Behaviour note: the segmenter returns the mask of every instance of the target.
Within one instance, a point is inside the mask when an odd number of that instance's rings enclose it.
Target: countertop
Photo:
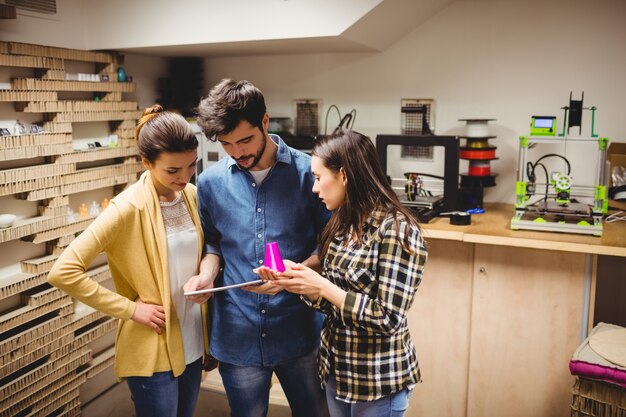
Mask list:
[[[510,221],[514,214],[514,208],[512,204],[495,203],[485,205],[485,214],[472,214],[471,224],[466,226],[459,226],[451,225],[448,218],[435,218],[427,224],[423,224],[424,236],[428,239],[436,239],[455,240],[464,242],[550,250],[595,254],[626,257],[626,221],[620,221],[604,224],[602,237],[579,234],[521,230],[510,230]]]

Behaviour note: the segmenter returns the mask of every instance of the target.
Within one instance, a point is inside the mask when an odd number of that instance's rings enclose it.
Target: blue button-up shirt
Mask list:
[[[276,162],[263,182],[258,186],[249,172],[238,167],[233,157],[225,157],[203,172],[198,178],[198,201],[205,237],[205,252],[219,254],[224,260],[223,282],[216,282],[216,286],[233,284],[258,279],[253,269],[263,264],[266,242],[277,242],[283,258],[299,262],[309,257],[317,249],[317,236],[322,230],[330,216],[323,203],[312,191],[314,179],[310,170],[310,156],[289,147],[277,135],[269,135],[278,145]],[[321,315],[305,305],[297,295],[282,291],[275,295],[260,295],[240,289],[231,289],[214,294],[215,309],[212,323],[211,354],[220,361],[243,366],[271,366],[307,354],[318,348],[322,319]]]

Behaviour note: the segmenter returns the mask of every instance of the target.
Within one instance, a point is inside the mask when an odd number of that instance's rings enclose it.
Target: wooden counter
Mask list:
[[[474,243],[561,251],[626,257],[626,222],[617,222],[604,224],[602,237],[565,233],[519,230],[511,230],[510,221],[514,214],[514,208],[512,204],[490,204],[485,206],[486,212],[482,214],[473,214],[471,226],[456,226],[449,224],[448,218],[437,218],[424,225],[424,235],[428,238],[452,240]]]
[[[623,275],[621,265],[626,264],[626,221],[605,224],[602,237],[564,233],[510,230],[509,223],[514,213],[513,204],[492,204],[486,206],[486,213],[472,216],[472,224],[467,226],[452,226],[447,218],[439,218],[422,226],[429,245],[429,256],[422,281],[408,319],[422,369],[423,383],[416,387],[406,417],[416,417],[426,415],[444,417],[523,417],[530,416],[565,417],[570,415],[571,391],[574,381],[568,369],[569,360],[589,330],[593,321],[598,258],[608,255],[620,264],[617,275]]]

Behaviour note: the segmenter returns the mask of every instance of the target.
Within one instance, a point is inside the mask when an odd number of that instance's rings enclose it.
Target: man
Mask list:
[[[269,116],[262,93],[249,82],[225,79],[215,86],[200,103],[198,109],[198,124],[210,140],[219,141],[228,155],[201,174],[198,180],[199,209],[205,235],[205,252],[209,254],[201,264],[200,273],[185,285],[185,292],[259,279],[252,269],[262,266],[266,243],[277,241],[283,258],[315,268],[321,267],[316,253],[317,238],[330,216],[320,199],[312,191],[313,179],[308,155],[287,146],[280,137],[268,134]],[[261,285],[222,291],[214,293],[215,310],[212,322],[211,353],[220,363],[219,368],[233,417],[264,417],[267,413],[272,374],[277,375],[295,417],[318,417],[327,415],[326,401],[320,386],[316,361],[322,317],[303,303],[297,295],[291,294],[268,282]],[[205,302],[210,295],[189,296],[190,301]],[[221,265],[224,272],[215,283]]]

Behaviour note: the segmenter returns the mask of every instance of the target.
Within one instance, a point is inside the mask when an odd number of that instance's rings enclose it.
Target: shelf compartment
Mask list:
[[[71,153],[73,150],[73,144],[69,142],[67,143],[52,145],[38,145],[27,147],[23,147],[7,149],[0,149],[0,160],[9,160],[26,159],[47,156],[57,155]]]
[[[43,127],[45,131],[52,133],[71,133],[73,132],[72,125],[71,123],[57,123],[49,121],[45,122],[44,121]]]
[[[125,130],[121,134],[116,132],[118,136],[118,146],[123,147],[132,147],[137,148],[137,144],[135,139],[134,136],[134,132],[130,133],[129,131],[127,134]]]
[[[89,362],[91,366],[84,371],[87,373],[87,378],[90,379],[101,373],[105,370],[114,365],[114,349],[113,347],[104,351]],[[117,322],[116,320],[114,328],[117,328]]]
[[[17,352],[12,355],[12,360],[4,365],[0,366],[0,379],[4,378],[31,363],[58,352],[60,348],[71,343],[74,338],[72,333],[70,333],[62,336],[43,345],[35,345],[35,348],[27,352]]]
[[[33,191],[28,193],[24,196],[19,196],[28,201],[37,201],[65,195],[74,194],[112,186],[126,184],[137,181],[138,177],[137,174],[130,174],[128,175],[123,175],[112,178],[105,178],[98,180],[84,182],[80,183],[64,185],[50,189],[45,189]]]
[[[45,193],[46,190],[55,191],[55,189],[64,189],[69,188],[73,184],[129,174],[142,172],[144,168],[140,162],[133,162],[79,170],[62,175],[51,177],[42,177],[4,184],[0,184],[0,196],[17,194],[30,193],[40,191]],[[50,198],[59,195],[67,195],[66,194],[55,194],[44,198]],[[74,194],[72,192],[67,194]],[[36,198],[38,200],[43,198]]]
[[[43,205],[39,205],[38,208],[39,215],[43,217],[56,217],[68,214],[67,213],[67,209],[69,205],[69,196],[62,196],[60,197],[56,197],[49,200]]]
[[[64,379],[67,374],[74,374],[78,367],[87,363],[91,360],[91,354],[88,349],[82,348],[68,354],[68,355],[57,360],[49,360],[34,369],[19,376],[10,383],[0,388],[0,398],[6,398],[11,397],[23,398],[51,384],[55,381]]]
[[[57,176],[55,177],[43,177],[15,182],[7,183],[0,185],[0,196],[10,195],[38,190],[47,188],[58,187],[64,182],[61,176]]]
[[[58,207],[43,206],[39,205],[38,208],[39,215],[45,217],[57,217],[62,216],[67,214],[67,209],[69,208],[67,205]]]
[[[6,149],[27,147],[31,147],[39,145],[67,144],[72,142],[72,135],[67,133],[51,133],[44,132],[40,133],[21,135],[3,136],[0,142],[0,149]]]
[[[0,66],[18,67],[51,69],[58,70],[64,70],[64,63],[63,59],[55,58],[38,56],[20,55],[0,54]]]
[[[22,294],[22,303],[27,306],[34,307],[44,305],[62,297],[66,293],[55,287],[54,287],[32,294]]]
[[[47,273],[44,273],[35,275],[22,272],[6,277],[0,279],[0,300],[4,299],[17,294],[21,292],[37,286],[46,283]],[[0,355],[4,354],[1,348],[2,345],[0,343]]]
[[[79,395],[80,396],[78,387],[83,382],[82,377],[68,376],[66,378],[60,381],[67,381],[64,383],[55,383],[58,387],[36,404],[33,408],[37,413],[37,415],[48,415],[56,411],[60,413],[73,408],[80,403]],[[68,392],[68,387],[72,387]]]
[[[134,136],[134,130],[136,127],[136,120],[127,119],[120,122],[118,126],[116,126],[115,130],[126,130],[124,129],[132,130]],[[138,110],[137,114],[138,118],[140,117],[142,112]]]
[[[46,80],[65,80],[66,78],[66,74],[64,70],[59,70],[47,69],[43,75],[42,74],[41,79]]]
[[[33,274],[22,272],[0,279],[0,300],[16,295],[22,292],[46,283],[47,281],[48,271],[37,274]],[[87,272],[87,276],[97,282],[102,282],[111,279],[111,272],[108,265],[106,264],[95,268],[89,269]],[[4,355],[4,351],[0,342],[0,355]]]
[[[42,101],[58,101],[58,95],[56,91],[26,91],[4,90],[0,90],[0,102],[19,102]]]
[[[20,376],[10,383],[5,385],[0,388],[0,396],[3,398],[22,398],[30,395],[52,384],[56,381],[63,380],[67,374],[74,374],[78,367],[87,363],[91,360],[91,352],[85,348],[68,353],[68,355],[57,360],[49,360],[31,371]]]
[[[4,185],[12,183],[16,183],[30,180],[38,178],[50,177],[54,177],[72,173],[76,171],[75,164],[65,163],[61,163],[57,164],[49,164],[4,170],[0,170],[0,185]]]
[[[67,235],[62,237],[61,237],[54,242],[48,242],[47,245],[47,249],[49,253],[55,255],[60,256],[69,244],[70,243],[64,244],[60,243],[68,239],[71,244],[71,240],[75,239],[74,235]]]
[[[59,416],[68,416],[65,412],[59,410],[59,408],[73,408],[80,404],[79,400],[76,396],[75,392],[81,384],[85,383],[87,378],[78,374],[64,378],[59,378],[50,380],[46,383],[42,383],[38,381],[36,385],[28,388],[25,393],[18,396],[14,395],[8,402],[11,406],[1,412],[7,412],[11,415],[31,406],[33,406],[32,411],[30,415],[47,415],[40,412],[47,413],[51,411],[57,411],[52,415]],[[66,401],[65,393],[68,389],[72,390],[69,401]],[[80,410],[75,413],[69,414],[69,416],[77,416],[80,415]],[[47,405],[43,410],[39,409],[34,406],[41,407],[42,403]],[[61,404],[57,400],[60,396]]]
[[[28,219],[16,220],[13,226],[5,229],[0,229],[0,243],[9,241],[32,235],[53,228],[57,228],[67,223],[65,217],[48,218],[46,217],[35,217]]]
[[[80,345],[86,345],[94,340],[99,338],[117,329],[118,320],[112,317],[107,317],[100,322],[95,325],[91,327],[86,331],[77,335],[75,338],[74,343]]]
[[[72,333],[79,329],[92,323],[108,316],[101,312],[91,308],[85,312],[81,314],[76,311],[71,317],[71,324],[70,329]]]
[[[111,177],[117,177],[129,174],[136,174],[142,172],[145,168],[141,162],[134,161],[129,163],[124,163],[94,168],[83,169],[67,175],[63,176],[64,185],[70,185],[83,182],[110,178]]]
[[[92,111],[88,112],[62,112],[52,116],[50,121],[57,123],[61,123],[66,122],[70,123],[77,122],[110,121],[127,120],[136,120],[139,114],[138,111]]]
[[[101,95],[100,101],[103,102],[117,102],[122,101],[122,93],[120,92],[107,92],[107,93],[102,96]]]
[[[84,231],[93,221],[95,217],[91,218],[82,219],[73,223],[67,224],[61,227],[53,229],[49,229],[45,231],[39,233],[32,236],[32,243],[41,243],[56,239],[66,235],[73,234]]]
[[[16,111],[31,113],[74,112],[86,112],[121,111],[137,111],[137,102],[133,101],[84,101],[63,100],[59,101],[44,101],[22,102],[16,103]]]
[[[23,306],[0,316],[0,333],[5,332],[36,318],[64,307],[72,304],[72,298],[68,295],[48,304],[37,307],[33,307]]]
[[[55,163],[71,163],[88,162],[116,158],[137,156],[139,155],[137,146],[131,147],[100,148],[78,151],[68,154],[61,155],[55,158]]]
[[[25,260],[20,262],[22,272],[30,274],[39,274],[46,273],[50,271],[54,263],[59,257],[55,255],[48,255],[42,257]]]
[[[136,89],[135,83],[121,82],[100,82],[78,81],[54,80],[43,80],[35,78],[16,78],[11,80],[11,85],[13,90],[37,91],[48,91],[101,92],[119,92],[134,93]]]
[[[107,64],[116,64],[120,62],[121,57],[115,53],[97,52],[78,50],[56,47],[37,45],[15,42],[2,42],[0,46],[0,50],[7,54],[18,55],[25,55],[46,57],[57,58],[65,60],[93,62]]]
[[[62,315],[57,315],[36,324],[21,332],[6,339],[0,346],[0,364],[5,365],[5,361],[10,361],[10,355],[17,354],[25,354],[35,349],[39,346],[45,345],[51,342],[55,339],[63,336],[67,331],[61,328],[70,323],[71,319],[70,313],[65,310],[66,314]]]

